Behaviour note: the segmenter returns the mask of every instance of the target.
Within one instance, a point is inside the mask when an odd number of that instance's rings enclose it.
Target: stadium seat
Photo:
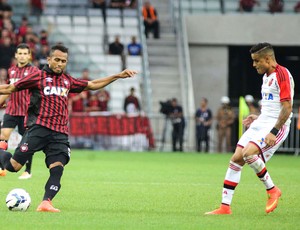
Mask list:
[[[102,16],[102,13],[100,9],[89,8],[88,10],[87,8],[87,15],[90,17],[96,17],[94,16],[98,17]]]
[[[52,1],[47,1],[46,5],[46,9],[49,7],[55,6],[59,6],[60,2],[60,0],[50,0]]]
[[[76,28],[78,25],[84,26],[87,26],[88,24],[88,18],[84,16],[73,16],[73,24]]]
[[[90,26],[97,26],[102,27],[103,25],[103,19],[101,17],[91,16],[90,15],[89,20]]]
[[[60,25],[67,25],[71,26],[71,23],[72,21],[70,16],[66,16],[58,15],[60,16],[56,16],[56,23]]]
[[[124,20],[124,26],[127,27],[134,27],[136,29],[138,26],[138,22],[137,18],[135,18],[125,17]]]
[[[57,26],[55,27],[57,31],[58,31],[63,34],[72,34],[73,32],[73,28],[71,26],[65,25],[61,24],[63,25]]]
[[[73,33],[76,34],[88,34],[88,27],[80,25],[76,26],[73,26]]]
[[[120,17],[108,17],[107,20],[107,25],[109,25],[109,27],[117,26],[121,26],[121,21]]]

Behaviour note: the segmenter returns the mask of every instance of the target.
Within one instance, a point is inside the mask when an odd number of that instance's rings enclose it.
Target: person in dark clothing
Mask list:
[[[169,116],[171,119],[173,127],[172,136],[172,143],[173,151],[177,151],[177,142],[179,142],[179,151],[183,152],[183,138],[184,134],[185,122],[183,115],[183,110],[182,108],[178,103],[176,98],[171,99],[172,111]]]
[[[91,81],[78,79],[74,78],[65,72],[68,61],[68,48],[62,45],[55,45],[50,50],[48,60],[48,64],[42,70],[38,70],[26,76],[13,84],[0,85],[0,94],[9,94],[19,91],[29,89],[31,96],[27,115],[28,117],[26,124],[27,128],[18,147],[16,149],[13,155],[6,151],[0,149],[0,168],[12,172],[18,172],[29,158],[36,152],[42,150],[46,156],[45,162],[50,174],[48,181],[46,182],[43,200],[36,210],[39,212],[60,212],[60,210],[53,207],[52,200],[60,190],[61,186],[60,182],[62,177],[65,165],[69,162],[71,153],[68,137],[68,121],[69,117],[68,106],[68,93],[79,93],[85,90],[98,90],[117,80],[135,76],[137,72],[132,70],[125,70],[117,74],[103,78],[97,79]]]
[[[212,123],[212,113],[210,109],[208,107],[208,102],[207,98],[202,98],[200,105],[200,107],[196,112],[195,116],[196,128],[196,135],[197,151],[200,152],[202,151],[202,143],[204,140],[205,144],[205,152],[209,152],[209,142],[210,138],[208,133]]]
[[[7,69],[11,66],[12,58],[14,57],[15,51],[15,47],[12,43],[11,38],[7,37],[5,37],[3,43],[4,44],[0,44],[0,68],[4,68]]]
[[[120,55],[121,60],[122,64],[121,69],[125,69],[126,67],[126,58],[124,52],[124,45],[120,42],[120,38],[119,36],[115,36],[115,38],[114,42],[110,43],[109,46],[109,54],[114,55]]]
[[[127,114],[139,112],[141,109],[140,104],[138,99],[135,95],[135,88],[132,87],[130,90],[130,95],[127,96],[124,101],[124,110]]]

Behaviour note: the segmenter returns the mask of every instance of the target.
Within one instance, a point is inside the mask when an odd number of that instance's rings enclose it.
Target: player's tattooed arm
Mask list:
[[[281,129],[281,128],[285,123],[289,117],[292,111],[292,102],[290,101],[283,101],[285,102],[281,102],[282,106],[278,119],[274,127],[279,130]]]

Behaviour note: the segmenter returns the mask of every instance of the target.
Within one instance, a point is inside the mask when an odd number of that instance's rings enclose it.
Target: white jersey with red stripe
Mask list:
[[[261,115],[259,116],[259,120],[263,120],[273,122],[278,119],[280,112],[282,107],[281,102],[286,101],[291,101],[293,104],[294,88],[294,81],[292,76],[288,69],[282,66],[277,65],[274,72],[269,75],[264,74],[263,79],[261,90],[262,97],[261,104]],[[293,114],[291,113],[289,118],[285,124],[288,125],[290,124]]]
[[[275,71],[269,75],[265,74],[263,77],[263,82],[261,90],[262,96],[262,106],[261,113],[258,118],[254,121],[242,136],[238,142],[237,146],[244,147],[250,142],[258,147],[260,151],[260,157],[266,162],[271,158],[276,150],[277,150],[287,137],[289,133],[292,113],[280,130],[276,136],[276,141],[274,146],[268,146],[264,141],[265,137],[271,130],[275,125],[277,121],[282,107],[281,102],[288,101],[293,102],[294,90],[294,83],[293,78],[289,71],[284,67],[277,65]]]

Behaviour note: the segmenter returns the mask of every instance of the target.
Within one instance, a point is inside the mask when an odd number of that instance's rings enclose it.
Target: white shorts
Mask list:
[[[291,126],[285,125],[281,128],[276,136],[276,142],[274,146],[267,146],[265,142],[264,141],[267,134],[270,133],[271,129],[274,127],[275,123],[273,122],[264,122],[257,120],[255,120],[251,125],[245,132],[240,139],[237,144],[237,146],[244,147],[250,142],[254,144],[259,148],[260,152],[260,157],[264,160],[262,161],[267,162],[272,157],[276,150],[277,150],[287,137],[289,133],[290,127]]]

